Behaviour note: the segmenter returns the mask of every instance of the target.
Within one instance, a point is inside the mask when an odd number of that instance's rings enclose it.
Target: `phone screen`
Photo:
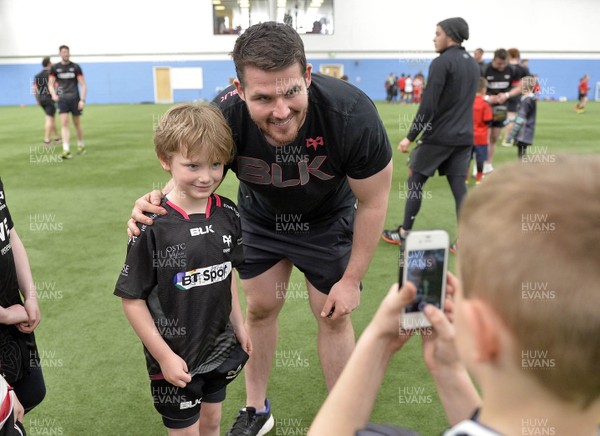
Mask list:
[[[405,312],[418,312],[423,310],[426,304],[432,304],[439,308],[441,307],[442,291],[445,279],[444,274],[444,264],[445,248],[437,249],[415,250],[407,250],[405,257],[404,268],[406,268],[406,280],[411,281],[415,286],[417,290],[415,300],[405,308]]]

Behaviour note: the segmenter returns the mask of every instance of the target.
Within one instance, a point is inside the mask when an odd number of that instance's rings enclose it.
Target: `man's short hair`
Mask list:
[[[462,207],[459,220],[460,250],[458,254],[459,270],[463,282],[465,298],[475,298],[487,302],[503,321],[515,339],[516,349],[513,357],[522,368],[556,396],[585,408],[600,396],[600,348],[597,341],[600,336],[600,318],[597,311],[600,306],[600,196],[600,156],[549,155],[550,164],[512,163],[493,172],[478,189],[469,195]],[[536,355],[546,356],[544,362],[529,364],[526,357]]]
[[[234,62],[238,79],[244,85],[244,70],[246,66],[253,66],[266,71],[275,71],[287,68],[296,63],[300,64],[301,74],[305,73],[307,65],[303,42],[298,33],[290,26],[281,23],[271,22],[264,22],[250,27],[241,35],[237,39],[231,54]]]
[[[59,52],[63,50],[64,49],[66,49],[70,51],[70,48],[66,45],[61,45],[59,48]]]
[[[199,104],[179,104],[172,107],[162,116],[155,132],[154,141],[156,154],[161,160],[169,162],[174,155],[180,152],[189,159],[199,155],[206,151],[209,162],[229,163],[233,159],[234,147],[231,130],[220,110],[214,105],[206,103]]]
[[[507,50],[507,52],[510,58],[515,59],[520,59],[520,53],[518,49],[516,48],[511,48]]]
[[[482,55],[484,54],[484,50],[481,48],[477,48],[473,51],[476,52],[482,53],[480,54]]]
[[[42,62],[42,66],[45,67],[49,65],[51,63],[50,58],[51,57],[47,56],[43,58]]]
[[[508,57],[508,53],[506,49],[500,48],[494,52],[494,59],[499,58],[497,59],[506,60]]]

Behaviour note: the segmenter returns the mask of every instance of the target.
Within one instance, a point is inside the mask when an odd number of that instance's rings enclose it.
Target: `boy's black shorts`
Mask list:
[[[76,96],[71,97],[67,96],[60,96],[58,103],[59,114],[67,113],[71,112],[73,116],[80,116],[83,112],[79,110],[78,105],[80,98]]]
[[[283,259],[287,259],[302,272],[311,284],[324,294],[328,294],[332,286],[341,279],[346,269],[350,256],[352,246],[354,219],[354,210],[352,213],[328,224],[315,226],[291,216],[287,218],[268,225],[247,219],[242,216],[242,228],[244,244],[244,263],[237,267],[238,273],[242,279],[251,279],[266,271]]]
[[[185,388],[180,388],[171,384],[163,378],[161,374],[152,375],[150,384],[152,396],[155,408],[161,414],[164,425],[168,428],[186,428],[197,422],[200,416],[201,403],[220,403],[226,398],[226,386],[238,376],[249,357],[238,343],[228,357],[219,367],[207,373],[194,375]]]
[[[49,116],[54,117],[56,112],[56,106],[54,101],[50,98],[40,98],[40,105],[45,113],[45,114]]]

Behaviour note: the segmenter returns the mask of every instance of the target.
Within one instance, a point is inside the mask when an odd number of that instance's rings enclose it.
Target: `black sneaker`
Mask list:
[[[403,243],[406,237],[402,237],[400,227],[399,228],[392,230],[383,230],[381,238],[386,242],[391,244],[400,245]]]
[[[262,436],[268,433],[274,426],[274,419],[270,411],[270,404],[267,398],[265,400],[266,412],[256,413],[256,408],[250,407],[241,409],[233,425],[226,434],[228,436]]]

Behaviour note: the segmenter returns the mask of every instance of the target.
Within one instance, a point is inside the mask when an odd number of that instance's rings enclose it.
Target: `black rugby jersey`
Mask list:
[[[313,74],[308,97],[308,113],[295,141],[285,146],[274,146],[268,143],[260,130],[251,119],[245,102],[241,100],[233,86],[224,90],[213,102],[219,106],[232,129],[236,148],[236,156],[230,167],[241,181],[238,193],[238,206],[244,218],[268,224],[273,222],[279,214],[301,214],[303,222],[314,224],[326,224],[352,213],[356,200],[348,184],[346,176],[360,180],[372,176],[387,166],[392,156],[390,143],[385,129],[374,104],[367,95],[354,86],[341,80],[319,74]]]
[[[230,325],[232,268],[240,264],[243,260],[241,228],[239,214],[233,202],[212,193],[205,214],[187,214],[164,197],[162,205],[169,213],[163,216],[150,215],[155,222],[152,226],[140,225],[140,236],[130,239],[126,259],[113,294],[123,298],[145,300],[158,330],[171,349],[185,361],[191,374],[207,372],[213,369],[227,357],[236,340]],[[148,370],[151,377],[160,373],[160,366],[144,346]]]
[[[508,64],[504,70],[500,71],[493,67],[492,63],[488,63],[484,76],[488,82],[487,93],[489,95],[497,95],[505,92],[509,92],[513,86],[513,82],[518,82],[520,79],[513,65]]]
[[[16,270],[10,238],[10,231],[13,227],[13,222],[7,206],[2,180],[0,178],[0,306],[7,307],[21,302],[19,295],[19,289]]]
[[[39,358],[34,333],[26,334],[18,331],[15,325],[0,324],[0,372],[9,384],[13,384],[24,376],[24,371],[28,371],[28,368],[39,366]],[[7,204],[2,180],[0,178],[0,306],[7,307],[17,304],[22,304],[14,256],[10,239],[10,231],[14,225]]]
[[[49,91],[48,86],[49,70],[44,69],[34,77],[34,81],[33,85],[34,85],[36,91],[36,95],[38,96],[40,100],[46,100],[51,99],[51,95]]]
[[[54,76],[58,84],[57,92],[59,96],[63,96],[71,98],[79,98],[78,80],[77,77],[83,74],[79,65],[69,61],[69,63],[65,65],[60,62],[53,65],[50,71],[50,75]]]

